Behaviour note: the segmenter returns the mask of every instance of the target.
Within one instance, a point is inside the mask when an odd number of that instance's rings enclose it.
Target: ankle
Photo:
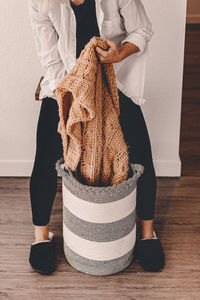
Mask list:
[[[48,240],[49,236],[49,232],[48,225],[49,224],[42,226],[36,226],[35,224],[35,233],[34,231],[35,238],[35,242],[44,240]]]
[[[141,236],[142,240],[144,238],[152,238],[154,237],[153,232],[154,231],[153,224],[153,219],[151,220],[141,220]]]

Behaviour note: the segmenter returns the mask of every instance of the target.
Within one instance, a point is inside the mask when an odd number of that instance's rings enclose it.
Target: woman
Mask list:
[[[120,112],[119,119],[129,151],[130,161],[144,165],[144,173],[138,181],[136,204],[137,214],[141,222],[141,235],[136,244],[139,260],[144,269],[150,271],[159,271],[164,265],[165,256],[161,243],[154,230],[153,224],[155,211],[156,189],[156,180],[152,157],[151,148],[147,127],[140,106],[146,101],[143,97],[144,73],[147,51],[147,44],[153,33],[149,19],[140,0],[29,0],[29,6],[30,18],[38,55],[45,72],[39,97],[42,101],[37,128],[37,144],[34,165],[30,180],[30,194],[33,223],[35,227],[35,240],[31,245],[29,261],[34,270],[40,273],[51,274],[55,268],[55,243],[54,234],[48,230],[48,226],[57,186],[57,174],[55,168],[55,163],[63,154],[61,135],[56,131],[59,119],[57,101],[54,93],[57,85],[73,66],[85,45],[93,36],[100,36],[106,40],[109,46],[108,52],[96,46],[96,52],[100,63],[113,63],[116,73],[116,80],[119,94]]]

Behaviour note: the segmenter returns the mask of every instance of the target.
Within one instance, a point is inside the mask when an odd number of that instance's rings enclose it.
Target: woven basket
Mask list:
[[[63,157],[56,162],[56,168],[57,172],[62,178],[63,216],[63,241],[64,253],[69,264],[78,270],[86,274],[98,276],[115,274],[128,267],[132,262],[136,237],[136,197],[137,181],[143,172],[144,168],[141,164],[130,164],[131,174],[125,182],[116,185],[99,187],[84,185],[76,179],[70,169],[66,170]]]

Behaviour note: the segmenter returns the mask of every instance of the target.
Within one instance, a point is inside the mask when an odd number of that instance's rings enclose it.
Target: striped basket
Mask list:
[[[73,175],[70,169],[66,170],[64,166],[64,160],[62,156],[56,163],[57,174],[62,177],[63,215],[63,240],[64,253],[69,264],[78,270],[87,274],[96,276],[109,275],[117,273],[128,267],[132,263],[134,249],[136,238],[136,195],[137,181],[143,172],[144,168],[141,164],[131,164],[131,174],[125,182],[111,186],[98,187],[85,185],[79,182]]]

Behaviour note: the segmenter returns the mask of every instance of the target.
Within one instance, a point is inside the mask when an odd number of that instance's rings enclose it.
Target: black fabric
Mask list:
[[[163,248],[160,239],[149,239],[143,240],[139,239],[141,240],[137,240],[136,245],[137,257],[139,258],[140,262],[144,270],[151,272],[155,272],[160,270],[164,267],[165,263],[165,256]]]
[[[96,0],[85,0],[85,2],[77,6],[70,1],[71,6],[74,12],[76,19],[76,37],[77,43],[76,58],[78,58],[81,52],[84,47],[89,41],[93,36],[100,36],[97,20],[96,16],[95,1]]]
[[[128,97],[118,89],[120,109],[120,114],[119,119],[120,123],[126,143],[128,146],[129,154],[129,158],[130,162],[143,164],[144,168],[144,172],[137,182],[137,199],[136,206],[138,217],[145,220],[153,219],[155,211],[155,202],[156,196],[157,184],[154,166],[152,157],[151,144],[145,120],[140,106],[136,104]]]
[[[31,176],[29,186],[33,217],[33,223],[36,225],[44,225],[48,224],[53,204],[57,189],[57,172],[55,168],[55,164],[58,159],[62,156],[63,152],[61,135],[57,131],[58,121],[59,123],[58,105],[56,100],[48,97],[43,99],[41,104],[39,117],[37,126],[36,145],[36,151],[33,168]]]
[[[33,269],[37,272],[41,274],[47,275],[52,273],[55,270],[56,266],[56,254],[55,237],[53,236],[52,240],[49,242],[42,242],[32,245],[31,245],[29,257],[29,262]]]

